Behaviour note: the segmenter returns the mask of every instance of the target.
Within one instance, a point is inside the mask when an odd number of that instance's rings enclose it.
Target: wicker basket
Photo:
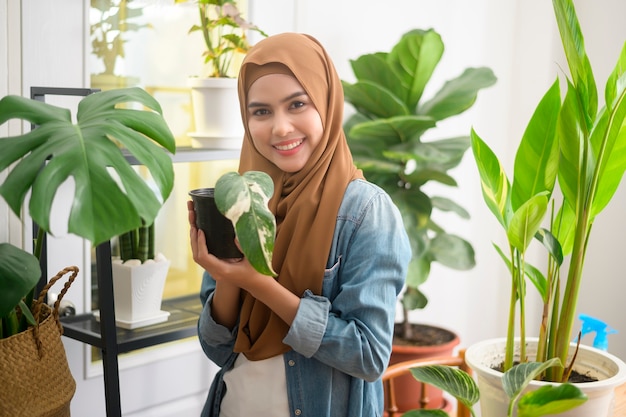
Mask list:
[[[0,339],[0,417],[64,417],[70,415],[70,403],[77,385],[71,374],[61,338],[63,330],[59,320],[59,303],[78,273],[78,267],[68,267],[51,279],[34,303],[33,314],[39,325],[5,339]],[[71,273],[52,310],[44,301],[49,288],[67,273]]]

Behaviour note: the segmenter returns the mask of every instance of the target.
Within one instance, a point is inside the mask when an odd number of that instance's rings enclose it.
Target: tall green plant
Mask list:
[[[30,190],[29,214],[39,227],[33,255],[6,243],[0,244],[0,317],[3,336],[7,337],[25,329],[27,324],[25,319],[33,299],[33,291],[41,273],[37,264],[45,234],[50,232],[50,216],[53,200],[59,187],[72,177],[75,189],[68,221],[68,231],[86,239],[97,245],[131,229],[141,226],[143,222],[152,223],[173,188],[174,173],[171,159],[165,151],[175,153],[175,140],[164,119],[159,102],[139,87],[95,93],[84,98],[79,103],[74,123],[69,109],[18,96],[5,96],[0,101],[0,125],[11,119],[18,119],[37,125],[36,129],[18,136],[1,138],[0,172],[15,164],[0,185],[0,194],[14,213],[20,217],[27,194]],[[147,167],[158,190],[157,194],[131,166],[121,149],[120,144],[142,164]],[[130,103],[142,104],[143,110],[127,108]]]
[[[604,104],[598,111],[598,99],[595,81],[572,0],[553,0],[556,19],[570,71],[563,100],[560,93],[558,80],[553,84],[539,104],[527,127],[516,154],[513,179],[510,183],[500,162],[482,139],[472,130],[472,148],[480,174],[483,193],[487,205],[505,229],[509,248],[498,250],[511,270],[512,288],[510,303],[506,368],[510,368],[513,361],[514,318],[519,317],[520,347],[524,349],[526,313],[524,302],[526,277],[536,287],[544,302],[540,331],[540,344],[536,360],[540,362],[556,357],[566,364],[583,274],[583,267],[593,223],[612,198],[626,168],[626,42],[605,87]],[[535,239],[546,248],[549,255],[545,274],[528,264],[525,257],[528,246]],[[551,381],[566,381],[569,374],[561,368],[554,368],[547,373]],[[561,193],[553,192],[556,182]],[[520,358],[527,360],[523,349]]]
[[[621,181],[626,164],[626,41],[605,87],[605,105],[598,110],[596,86],[572,0],[553,0],[554,10],[570,71],[564,98],[560,93],[558,79],[545,93],[529,122],[516,153],[513,182],[509,181],[502,165],[493,152],[475,132],[471,132],[473,153],[479,170],[484,201],[506,232],[508,244],[506,250],[495,247],[510,269],[512,285],[509,312],[505,370],[502,381],[504,390],[510,399],[507,416],[534,417],[559,414],[583,403],[588,399],[576,385],[565,382],[574,364],[567,361],[584,261],[593,222],[610,201]],[[416,379],[447,391],[468,407],[474,417],[473,405],[480,399],[479,387],[464,371],[447,366],[426,366],[410,370]],[[537,358],[534,362],[525,353],[525,299],[527,279],[535,286],[544,301]],[[545,275],[526,261],[525,256],[529,243],[534,240],[541,243],[549,255]],[[512,365],[512,351],[516,312],[519,307],[520,363]],[[546,386],[522,395],[522,391],[534,379],[546,379],[560,384]],[[439,417],[439,410],[415,410],[404,415],[413,417]],[[562,195],[553,191],[557,183]]]
[[[439,34],[431,30],[413,30],[405,33],[391,51],[363,55],[350,63],[357,81],[351,84],[343,81],[345,99],[356,111],[345,124],[344,128],[355,162],[369,180],[384,188],[401,211],[414,255],[410,263],[406,282],[407,287],[402,299],[404,314],[404,338],[411,338],[411,327],[408,321],[408,310],[425,307],[428,301],[419,288],[428,278],[432,262],[437,262],[447,267],[465,271],[475,265],[473,248],[465,239],[447,232],[444,227],[433,220],[432,215],[435,210],[454,213],[465,219],[469,218],[468,211],[447,197],[428,195],[425,187],[433,182],[456,188],[457,182],[449,172],[458,166],[470,145],[470,136],[424,140],[423,136],[443,120],[460,114],[472,107],[480,90],[495,84],[496,78],[489,68],[467,68],[457,77],[448,81],[429,99],[424,99],[423,94],[444,52],[444,45]]]

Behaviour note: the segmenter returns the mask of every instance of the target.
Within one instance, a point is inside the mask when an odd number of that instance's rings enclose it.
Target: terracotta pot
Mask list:
[[[595,382],[576,383],[577,387],[581,389],[587,396],[588,400],[580,406],[557,415],[561,417],[612,417],[613,413],[615,388],[626,381],[626,364],[618,358],[604,351],[581,344],[574,366],[574,371],[599,379]],[[505,338],[487,340],[470,346],[466,351],[465,357],[468,364],[476,374],[481,395],[480,399],[481,413],[482,417],[500,417],[507,414],[508,398],[502,387],[502,373],[491,368],[502,364],[506,342]],[[527,344],[527,355],[531,358],[536,354],[537,338],[526,338]],[[535,390],[542,386],[555,383],[539,381],[532,381],[524,392]],[[570,356],[575,351],[570,348]],[[514,410],[513,416],[517,415]]]
[[[455,347],[461,342],[458,335],[449,330],[434,326],[419,324],[412,324],[416,332],[443,332],[445,342],[434,345],[429,345],[413,346],[394,343],[390,360],[390,365],[409,360],[435,357],[440,356],[451,356]],[[414,409],[418,409],[422,407],[420,403],[421,399],[422,384],[413,378],[412,375],[406,375],[395,379],[394,389],[399,411],[404,412]],[[441,409],[449,411],[450,405],[445,399],[442,391],[430,386],[426,386],[426,393],[429,400],[426,408]]]
[[[208,249],[210,253],[221,259],[241,258],[243,255],[239,250],[234,242],[235,234],[232,222],[221,213],[216,207],[214,197],[214,188],[202,188],[190,191],[189,194],[192,198],[196,217],[196,226],[204,232]]]

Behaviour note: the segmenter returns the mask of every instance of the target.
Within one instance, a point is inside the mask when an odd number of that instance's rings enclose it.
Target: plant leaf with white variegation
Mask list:
[[[220,177],[215,186],[215,200],[218,210],[233,223],[239,244],[243,253],[253,267],[262,274],[273,276],[277,275],[272,266],[272,256],[275,242],[276,224],[275,217],[268,207],[268,203],[273,193],[274,188],[272,179],[265,173],[257,171],[250,171],[240,175],[235,172],[229,172]]]

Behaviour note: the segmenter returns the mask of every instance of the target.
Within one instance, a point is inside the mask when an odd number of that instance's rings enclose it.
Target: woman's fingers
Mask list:
[[[188,218],[189,222],[191,228],[196,228],[195,219],[195,212],[194,208],[193,201],[189,200],[190,201],[187,201],[188,214]]]

